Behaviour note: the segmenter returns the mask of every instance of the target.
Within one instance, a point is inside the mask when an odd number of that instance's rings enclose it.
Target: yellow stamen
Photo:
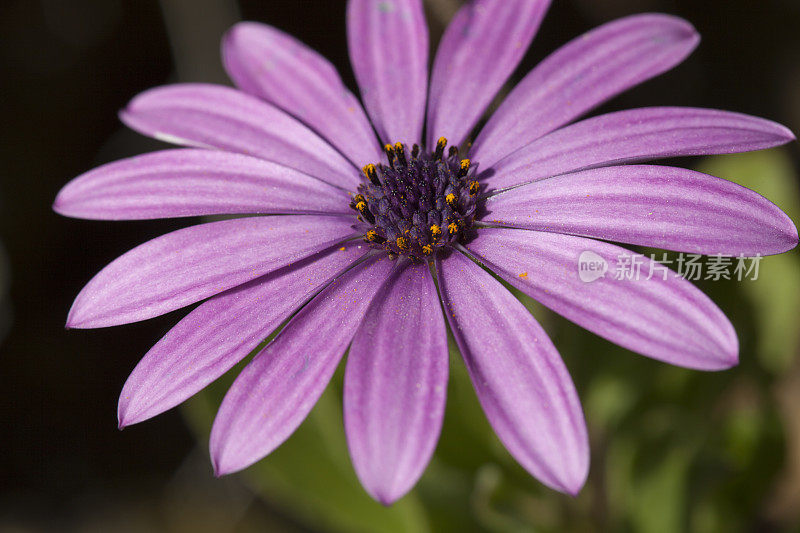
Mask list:
[[[442,159],[443,153],[444,155],[444,150],[447,144],[447,139],[444,137],[440,137],[437,142],[434,154],[434,158],[438,160]]]
[[[449,193],[451,194],[446,195],[445,199],[448,205],[453,206],[456,200],[456,195],[453,193]]]
[[[407,164],[404,147],[401,142],[397,142],[394,146],[394,151],[398,161],[403,166]]]
[[[364,166],[362,170],[368,179],[375,185],[380,185],[377,175],[376,166],[373,164],[369,164]]]
[[[406,239],[403,237],[398,237],[396,240],[397,247],[401,249],[402,250],[406,249],[408,245]]]
[[[432,254],[433,249],[431,245],[426,245],[422,247],[422,251],[424,255],[428,255]]]
[[[442,232],[440,227],[439,226],[434,224],[430,228],[431,233],[433,237],[437,237],[441,235]]]
[[[478,193],[479,189],[479,182],[474,180],[469,183],[469,190],[470,194],[474,196],[474,195]]]
[[[457,223],[453,222],[448,225],[448,229],[450,234],[454,234],[457,233],[459,228]]]

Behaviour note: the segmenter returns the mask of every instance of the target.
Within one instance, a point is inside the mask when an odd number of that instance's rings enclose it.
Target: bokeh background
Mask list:
[[[329,57],[354,89],[345,48],[344,0],[4,0],[0,5],[0,151],[3,175],[0,181],[0,417],[0,531],[800,531],[800,255],[796,252],[762,260],[759,281],[700,283],[732,320],[741,338],[741,366],[713,375],[673,368],[633,354],[580,330],[525,300],[550,333],[572,373],[586,410],[593,455],[588,484],[575,500],[545,489],[518,467],[494,437],[479,408],[457,353],[453,353],[447,413],[442,438],[433,462],[415,491],[388,510],[371,501],[358,485],[348,460],[341,424],[339,375],[305,424],[280,450],[243,474],[218,480],[212,477],[205,437],[228,378],[185,406],[119,433],[115,413],[118,392],[137,360],[184,312],[178,312],[142,323],[94,331],[64,331],[63,324],[72,299],[96,271],[129,248],[192,221],[90,222],[61,218],[49,209],[56,192],[71,178],[99,164],[163,147],[122,127],[115,115],[136,92],[175,80],[228,83],[218,59],[218,42],[225,29],[240,19],[261,20],[292,33]],[[662,11],[688,18],[704,36],[700,47],[681,67],[617,98],[599,111],[658,104],[718,107],[775,119],[800,133],[800,2],[796,0],[556,0],[516,79],[564,42],[612,18],[645,11]],[[740,182],[764,194],[800,222],[797,144],[751,155],[684,160],[679,163]],[[434,44],[460,0],[425,0]]]

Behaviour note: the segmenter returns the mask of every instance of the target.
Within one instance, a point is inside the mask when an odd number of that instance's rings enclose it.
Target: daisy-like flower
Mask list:
[[[589,460],[587,433],[577,393],[556,348],[526,309],[487,269],[574,323],[632,351],[679,366],[715,371],[737,364],[738,344],[734,329],[718,307],[689,282],[676,275],[624,280],[608,275],[584,284],[576,270],[581,252],[614,264],[622,253],[636,258],[645,272],[651,261],[606,241],[703,254],[748,255],[782,253],[798,244],[797,230],[787,216],[762,196],[725,180],[680,168],[632,164],[667,157],[731,153],[775,147],[795,139],[790,131],[774,122],[725,111],[671,107],[634,109],[573,121],[617,94],[679,64],[700,40],[690,23],[668,15],[646,14],[612,21],[568,43],[526,75],[469,144],[478,121],[527,50],[549,6],[548,0],[479,0],[463,6],[444,33],[428,77],[428,35],[421,0],[350,0],[347,7],[348,49],[365,108],[343,84],[333,66],[313,50],[273,27],[248,22],[236,25],[223,40],[224,63],[237,88],[185,83],[153,89],[138,95],[120,115],[125,124],[145,134],[191,148],[161,151],[108,164],[76,178],[59,193],[54,208],[64,215],[89,219],[124,220],[223,214],[262,215],[199,224],[152,239],[115,260],[93,278],[77,297],[66,322],[70,328],[96,328],[144,320],[203,300],[144,356],[125,384],[119,402],[119,427],[141,422],[185,401],[243,359],[288,318],[286,326],[243,370],[225,396],[211,431],[210,448],[216,474],[238,471],[266,456],[292,434],[314,405],[349,347],[344,384],[345,431],[354,468],[367,491],[380,502],[391,503],[411,489],[428,463],[440,434],[448,379],[447,320],[490,424],[512,456],[544,485],[575,495],[585,482]]]

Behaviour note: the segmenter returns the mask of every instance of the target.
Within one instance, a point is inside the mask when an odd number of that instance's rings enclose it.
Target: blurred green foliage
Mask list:
[[[790,428],[800,426],[800,383],[798,317],[800,310],[800,256],[795,252],[762,259],[758,281],[698,283],[732,320],[741,340],[740,366],[725,372],[705,373],[677,368],[653,361],[611,344],[550,313],[523,295],[516,293],[548,330],[571,372],[583,402],[590,433],[592,465],[587,484],[578,497],[572,498],[546,489],[516,464],[497,440],[482,413],[461,359],[451,340],[451,374],[447,410],[441,439],[432,462],[414,491],[389,509],[371,500],[358,483],[347,454],[341,411],[341,368],[311,415],[295,434],[273,454],[239,475],[244,482],[287,518],[287,529],[299,525],[313,530],[381,532],[550,531],[725,532],[800,528],[800,472],[791,470],[789,455],[800,449]],[[704,159],[697,169],[732,180],[767,196],[798,221],[800,198],[792,165],[782,150]],[[207,437],[213,414],[238,368],[187,405],[185,414],[202,439]]]

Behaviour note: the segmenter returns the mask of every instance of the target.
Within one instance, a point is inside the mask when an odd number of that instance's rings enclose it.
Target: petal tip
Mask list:
[[[777,122],[766,119],[764,119],[771,127],[771,132],[777,139],[775,146],[791,143],[796,141],[797,139],[794,133],[786,126]]]
[[[365,489],[370,496],[384,507],[389,507],[405,495],[410,489],[403,490],[399,490],[387,487],[379,488],[374,487],[368,488],[365,485]]]
[[[66,216],[63,210],[64,199],[62,194],[64,190],[63,188],[58,194],[51,205],[52,210],[57,213],[63,216]]]
[[[132,125],[134,121],[131,115],[130,105],[133,103],[133,99],[126,108],[120,109],[117,113],[118,119],[126,126],[132,129],[136,128]]]
[[[77,304],[77,300],[70,309],[65,324],[66,329],[91,329],[91,325],[88,324],[89,320],[85,313],[81,313],[81,309]]]
[[[216,454],[212,451],[211,459],[214,476],[218,478],[234,473],[247,467],[233,464],[221,454]]]
[[[378,497],[377,496],[376,501],[385,507],[391,507],[396,500],[400,498],[396,497]]]
[[[131,407],[133,403],[130,397],[125,395],[124,389],[118,403],[117,417],[118,423],[118,429],[122,430],[127,427],[145,420],[148,417],[140,417],[141,412],[135,413]]]
[[[727,370],[736,366],[739,364],[739,347],[738,338],[734,331],[732,335],[728,340],[728,344],[723,347],[719,358],[712,363],[711,362],[705,370],[714,371],[722,371]]]
[[[580,493],[584,485],[584,481],[579,484],[574,486],[566,487],[564,487],[564,493],[574,498],[576,498]]]
[[[773,237],[775,246],[760,255],[769,255],[786,253],[797,247],[798,243],[798,231],[796,226],[792,220],[783,212],[783,219],[775,229]]]
[[[796,226],[793,221],[787,217],[788,223],[785,234],[786,235],[788,247],[786,251],[794,249],[798,244],[798,231]]]

